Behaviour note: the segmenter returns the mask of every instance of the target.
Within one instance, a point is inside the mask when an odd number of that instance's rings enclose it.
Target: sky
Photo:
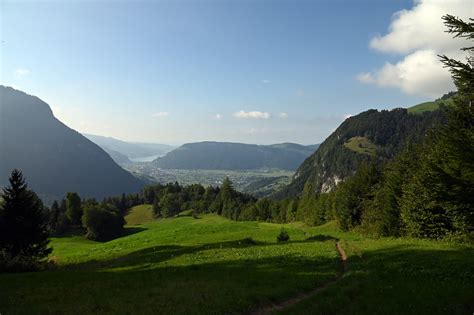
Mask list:
[[[463,40],[454,40],[444,32],[441,16],[449,13],[465,19],[474,13],[473,2],[466,0],[389,0],[287,0],[241,0],[111,1],[0,1],[0,83],[39,97],[50,105],[56,117],[78,132],[114,137],[122,140],[174,144],[208,140],[264,144],[286,142],[307,144],[320,143],[347,117],[371,108],[386,109],[411,106],[421,102],[435,99],[454,89],[448,71],[441,66],[437,54],[463,58],[459,48],[467,45]]]

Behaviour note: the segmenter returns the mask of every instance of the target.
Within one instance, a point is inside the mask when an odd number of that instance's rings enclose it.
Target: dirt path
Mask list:
[[[256,309],[247,314],[254,315],[259,315],[270,314],[275,311],[281,310],[296,304],[326,289],[326,288],[340,280],[344,275],[347,270],[347,257],[342,247],[338,241],[337,241],[335,245],[341,260],[341,268],[337,275],[335,279],[322,285],[315,288],[310,291],[298,294],[298,295],[280,302],[276,303]]]

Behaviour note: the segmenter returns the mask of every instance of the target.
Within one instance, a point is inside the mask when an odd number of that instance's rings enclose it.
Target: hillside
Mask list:
[[[431,101],[418,104],[407,109],[409,113],[414,114],[422,113],[428,111],[432,111],[436,110],[440,108],[440,106],[445,105],[449,106],[450,105],[452,101],[452,97],[456,94],[455,92],[451,92],[444,95],[440,98],[435,100],[436,101]]]
[[[104,149],[119,164],[130,162],[130,159],[139,159],[143,158],[161,156],[174,149],[175,147],[163,144],[145,143],[138,143],[128,142],[109,137],[88,134],[84,134],[84,136]],[[123,157],[127,158],[126,161]]]
[[[1,274],[0,304],[4,313],[35,314],[51,313],[51,301],[54,301],[54,313],[67,314],[115,314],[119,313],[170,314],[251,314],[266,307],[289,300],[320,287],[319,292],[294,305],[290,303],[278,312],[291,314],[445,314],[447,309],[454,314],[470,314],[473,307],[472,293],[474,289],[472,268],[474,261],[474,250],[472,246],[446,242],[397,238],[367,239],[358,234],[339,232],[333,223],[311,229],[299,223],[286,224],[285,228],[291,241],[278,243],[276,239],[282,225],[262,222],[234,222],[215,215],[204,215],[197,219],[186,217],[153,221],[143,220],[140,225],[128,226],[126,236],[104,243],[90,241],[75,235],[52,238],[53,252],[49,258],[59,265],[46,272]],[[337,238],[348,257],[348,268],[343,278],[338,278],[342,266],[334,244]]]
[[[137,191],[142,187],[143,183],[117,165],[101,148],[77,132],[69,128],[54,117],[50,107],[44,102],[38,98],[8,87],[0,86],[0,186],[6,185],[11,171],[15,168],[22,170],[32,189],[48,201],[62,197],[68,192],[72,191],[77,192],[83,197],[102,197]]]
[[[390,111],[369,110],[347,119],[321,144],[317,151],[304,161],[297,170],[290,184],[272,196],[277,199],[295,196],[301,194],[306,184],[311,185],[311,190],[315,192],[327,192],[334,188],[339,182],[352,175],[362,162],[372,160],[383,162],[391,159],[400,149],[407,139],[415,138],[424,135],[427,129],[441,119],[442,115],[440,111],[428,111],[415,115],[411,114],[405,109],[398,108]]]
[[[153,163],[158,167],[164,169],[211,170],[235,170],[272,169],[295,170],[302,161],[314,152],[312,148],[298,144],[288,143],[269,145],[258,145],[238,143],[220,142],[199,142],[185,144],[178,148],[168,153],[163,157],[156,159]]]

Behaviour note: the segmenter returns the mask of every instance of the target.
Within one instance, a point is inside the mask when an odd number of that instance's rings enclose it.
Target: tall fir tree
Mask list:
[[[14,170],[9,179],[9,186],[3,189],[2,197],[3,201],[0,207],[0,252],[2,252],[10,257],[16,257],[20,256],[32,259],[39,259],[47,256],[53,250],[48,247],[49,241],[49,233],[47,225],[48,224],[43,212],[43,205],[41,201],[33,191],[29,190],[22,173],[18,170]]]
[[[452,74],[453,80],[458,90],[456,95],[452,99],[452,104],[444,108],[448,121],[433,132],[426,148],[423,162],[415,173],[412,180],[404,186],[404,197],[400,201],[403,219],[409,234],[417,236],[440,238],[448,234],[468,234],[474,232],[474,68],[474,46],[461,49],[471,54],[467,63],[444,56],[440,56],[441,60]],[[447,14],[443,19],[450,33],[459,38],[474,39],[474,19],[466,22]]]
[[[68,219],[73,226],[81,226],[82,223],[81,220],[83,213],[81,200],[78,194],[73,192],[68,192],[66,198],[66,214]]]

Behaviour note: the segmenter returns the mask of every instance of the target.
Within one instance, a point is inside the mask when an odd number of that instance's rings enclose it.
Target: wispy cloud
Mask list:
[[[24,68],[19,68],[17,69],[16,69],[14,73],[16,78],[22,78],[29,75],[32,72],[28,69]]]
[[[165,117],[169,116],[171,114],[168,112],[157,112],[153,114],[152,113],[152,117],[158,118]]]
[[[212,119],[217,120],[221,120],[223,117],[223,115],[218,113],[214,115],[213,114]]]
[[[247,112],[242,110],[235,113],[234,112],[234,117],[241,119],[269,119],[271,116],[271,114],[267,112],[255,111],[249,111]]]
[[[261,83],[266,84],[268,84],[272,82],[272,81],[267,79],[263,79],[262,78]]]
[[[283,119],[289,118],[288,117],[288,113],[284,112],[280,112],[282,113],[279,113],[279,117]]]

